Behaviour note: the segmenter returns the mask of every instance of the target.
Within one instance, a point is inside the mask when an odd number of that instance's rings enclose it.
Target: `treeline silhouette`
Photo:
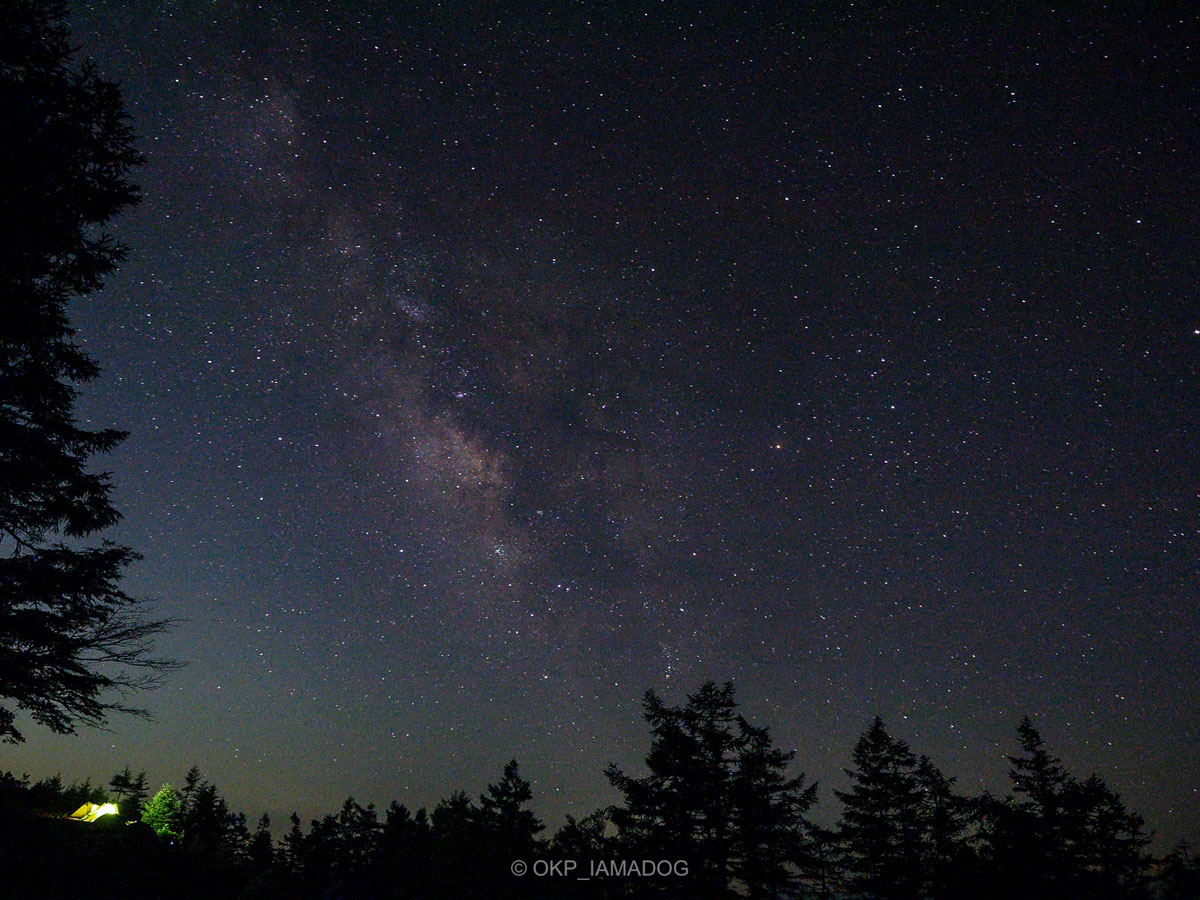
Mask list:
[[[429,811],[392,802],[384,811],[348,798],[341,809],[305,826],[295,814],[278,840],[264,814],[251,829],[244,814],[233,812],[214,785],[193,766],[177,789],[168,783],[151,795],[144,772],[121,771],[106,785],[0,776],[0,897],[90,897],[108,893],[129,898],[550,898],[789,898],[1117,900],[1121,898],[1200,898],[1200,859],[1183,843],[1159,858],[1150,853],[1145,823],[1096,775],[1081,779],[1066,771],[1028,719],[1019,723],[1006,796],[963,796],[935,765],[874,719],[852,749],[837,824],[823,827],[810,818],[818,802],[817,783],[790,771],[793,754],[775,748],[769,731],[740,716],[732,685],[707,682],[680,706],[668,706],[652,690],[644,696],[644,715],[651,737],[644,775],[633,776],[612,765],[605,773],[624,801],[567,823],[551,836],[528,807],[533,795],[515,760],[476,798],[457,791]],[[121,812],[84,824],[64,817],[86,803],[116,803]]]

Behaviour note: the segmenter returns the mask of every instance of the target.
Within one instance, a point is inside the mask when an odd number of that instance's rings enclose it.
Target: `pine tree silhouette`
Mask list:
[[[264,871],[270,869],[275,859],[275,850],[270,817],[265,811],[261,816],[248,846],[248,856],[251,863],[255,868]]]
[[[805,814],[816,804],[817,786],[815,782],[806,786],[804,773],[788,778],[787,769],[795,754],[775,748],[767,728],[752,726],[739,715],[736,763],[731,786],[732,812],[732,873],[751,900],[793,896],[802,885],[810,886],[819,881],[819,859],[813,851],[813,833]]]
[[[67,315],[68,303],[96,291],[125,254],[125,248],[99,229],[139,199],[129,174],[139,161],[117,86],[98,77],[89,63],[75,67],[64,19],[64,3],[12,0],[4,5],[0,57],[0,194],[5,200],[0,221],[0,495],[0,700],[0,739],[20,742],[14,709],[27,710],[35,721],[59,734],[101,724],[112,710],[144,715],[119,699],[130,689],[153,687],[157,674],[173,664],[152,657],[150,639],[168,624],[145,618],[137,601],[120,588],[120,578],[137,555],[128,547],[94,539],[120,518],[110,500],[110,476],[91,470],[92,456],[113,450],[124,434],[110,429],[91,431],[79,427],[74,412],[79,384],[96,378],[99,368],[77,343]]]
[[[839,833],[849,885],[852,891],[879,900],[913,900],[923,897],[929,881],[928,863],[924,845],[925,820],[923,814],[925,794],[918,776],[918,760],[905,742],[889,735],[881,718],[877,717],[855,745],[852,755],[854,768],[845,770],[852,783],[849,791],[834,791],[844,806]]]
[[[783,896],[798,886],[812,861],[810,827],[804,815],[815,801],[815,786],[804,786],[804,777],[789,778],[785,772],[793,755],[774,749],[768,729],[754,727],[738,714],[733,685],[707,682],[680,707],[666,706],[652,690],[645,695],[642,714],[651,727],[652,743],[646,762],[649,774],[640,778],[629,776],[611,764],[605,772],[609,780],[625,797],[625,804],[612,810],[611,817],[619,832],[619,844],[626,856],[659,860],[686,860],[688,877],[629,885],[630,889],[655,889],[690,898],[770,897]]]
[[[987,805],[984,854],[989,867],[988,879],[999,896],[1015,893],[1035,895],[1052,900],[1138,900],[1149,895],[1149,858],[1145,851],[1148,842],[1142,818],[1128,811],[1117,794],[1095,775],[1084,781],[1076,780],[1048,750],[1038,730],[1027,717],[1017,727],[1021,754],[1010,756],[1012,795],[1003,801],[994,801]]]
[[[544,824],[526,807],[533,797],[530,783],[521,777],[518,762],[514,759],[506,764],[499,782],[489,785],[480,797],[477,815],[485,848],[479,861],[485,880],[493,886],[494,895],[499,898],[523,896],[527,893],[528,881],[512,875],[510,868],[514,860],[521,860],[529,864],[542,855],[543,846],[536,836],[544,830]]]
[[[1179,841],[1163,858],[1157,880],[1162,900],[1197,900],[1200,896],[1200,857],[1193,853],[1191,846],[1187,841]]]

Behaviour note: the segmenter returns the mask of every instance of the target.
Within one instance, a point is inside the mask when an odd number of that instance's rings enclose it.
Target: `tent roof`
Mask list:
[[[80,821],[93,822],[103,816],[110,815],[119,813],[116,805],[111,803],[101,804],[95,804],[90,802],[86,802],[67,818]]]

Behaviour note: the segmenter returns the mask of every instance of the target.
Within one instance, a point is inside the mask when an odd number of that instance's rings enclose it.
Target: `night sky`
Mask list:
[[[1174,15],[1032,4],[677,4],[252,3],[248,1],[74,3],[74,40],[122,87],[147,163],[137,174],[146,199],[114,226],[134,251],[102,294],[75,308],[80,340],[105,371],[85,392],[83,419],[132,432],[109,460],[124,521],[112,534],[144,554],[126,586],[181,623],[158,646],[189,664],[145,700],[156,720],[114,719],[111,730],[58,738],[24,720],[28,743],[0,752],[0,768],[103,780],[129,763],[159,785],[196,763],[238,810],[313,818],[356,800],[430,805],[459,787],[476,795],[515,755],[550,826],[617,799],[601,773],[609,760],[636,772],[650,742],[638,698],[650,686],[677,702],[706,679],[734,679],[743,708],[821,782],[822,816],[834,816],[852,744],[875,714],[970,792],[1001,791],[1019,717],[1029,714],[1074,774],[1100,773],[1165,840],[1200,835],[1200,303],[1200,100],[1195,74],[1200,18],[1180,3]]]

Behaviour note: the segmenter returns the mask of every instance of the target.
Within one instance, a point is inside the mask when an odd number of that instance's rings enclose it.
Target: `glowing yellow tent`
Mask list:
[[[108,803],[100,805],[89,802],[86,802],[67,818],[78,821],[93,822],[104,816],[118,814],[118,807],[112,803]]]

